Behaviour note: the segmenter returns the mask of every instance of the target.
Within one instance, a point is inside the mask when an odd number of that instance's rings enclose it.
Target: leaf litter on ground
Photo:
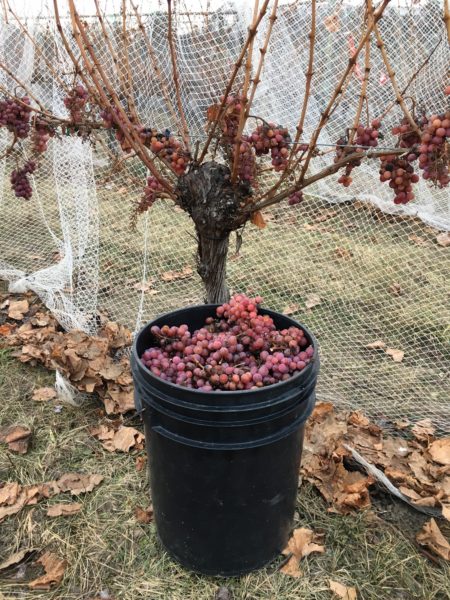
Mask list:
[[[307,423],[301,473],[303,477],[315,485],[329,505],[329,511],[345,514],[371,506],[370,491],[376,480],[366,473],[349,468],[353,453],[344,446],[352,447],[369,463],[378,469],[418,508],[435,507],[448,519],[450,515],[450,475],[448,471],[448,454],[449,438],[435,439],[435,428],[430,419],[424,419],[411,426],[408,421],[400,420],[394,426],[401,430],[404,436],[411,434],[414,438],[408,439],[388,434],[357,410],[350,413],[338,412],[331,403],[319,403]],[[63,332],[54,317],[30,292],[21,299],[7,297],[1,305],[4,319],[12,321],[3,325],[0,346],[16,348],[15,354],[20,361],[33,365],[40,363],[50,369],[57,369],[80,391],[98,393],[104,404],[107,414],[119,414],[134,410],[132,379],[127,353],[123,351],[131,345],[131,333],[121,325],[101,317],[97,336],[90,336],[80,331]],[[51,485],[22,486],[12,483],[0,488],[0,519],[53,494]],[[115,426],[100,424],[93,430],[107,451],[126,451],[143,448],[143,435],[139,432],[120,423]],[[396,362],[403,360],[403,351],[389,348],[382,339],[367,344],[367,348],[383,350]],[[53,398],[54,388],[35,389],[35,399],[40,401]],[[2,500],[9,486],[18,486],[16,500]],[[318,297],[307,299],[308,304],[317,305],[322,300]],[[136,468],[142,469],[145,463],[137,457]],[[187,268],[181,272],[185,276],[191,275]],[[298,309],[295,304],[285,312]],[[172,280],[172,273],[166,278]]]

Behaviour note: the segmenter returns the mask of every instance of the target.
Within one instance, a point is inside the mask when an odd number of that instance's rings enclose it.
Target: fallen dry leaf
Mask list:
[[[436,429],[432,422],[430,418],[426,418],[415,423],[411,430],[414,436],[420,441],[428,442],[430,437],[434,435]]]
[[[434,461],[438,463],[446,466],[450,465],[450,438],[441,438],[431,443],[429,447],[428,446],[428,451]]]
[[[48,590],[52,587],[59,584],[63,577],[67,562],[50,552],[46,552],[35,562],[42,564],[46,573],[38,578],[32,581],[28,585],[30,589],[43,589]]]
[[[403,361],[404,355],[404,351],[398,349],[386,348],[385,353],[392,357],[393,361],[399,363]]]
[[[146,464],[147,461],[146,456],[142,455],[136,457],[135,465],[136,467],[136,471],[140,472],[141,471],[145,468]]]
[[[69,492],[74,495],[89,492],[103,480],[103,476],[95,474],[91,475],[87,475],[76,473],[68,473],[56,480],[39,484],[22,486],[16,482],[5,483],[0,489],[0,522],[6,517],[17,513],[26,506],[34,505],[41,500],[50,498],[62,492]]]
[[[338,214],[339,213],[335,210],[331,210],[325,209],[327,210],[322,211],[319,215],[314,218],[315,223],[323,222],[332,218]]]
[[[135,507],[134,512],[136,518],[139,523],[146,524],[150,523],[153,519],[153,506],[151,505],[145,509],[143,509],[139,506]]]
[[[29,309],[29,302],[25,299],[23,300],[11,301],[9,307],[8,313],[8,317],[15,320],[22,320]]]
[[[346,248],[341,247],[334,249],[333,254],[334,256],[339,259],[350,260],[353,256],[353,255],[352,251]]]
[[[393,282],[389,287],[389,292],[393,294],[394,295],[402,295],[403,293],[403,291],[399,283]]]
[[[425,546],[437,555],[450,562],[450,544],[444,537],[438,527],[436,521],[432,518],[431,520],[425,523],[421,531],[417,534],[416,539],[419,544]]]
[[[322,233],[331,233],[333,230],[329,228],[316,224],[304,223],[303,228],[307,231],[317,232]]]
[[[428,246],[428,243],[426,239],[420,236],[413,234],[409,236],[408,235],[408,239],[418,246]]]
[[[13,330],[16,329],[16,324],[4,323],[6,324],[1,325],[0,328],[0,336],[6,337],[10,335]]]
[[[153,283],[152,281],[149,281],[145,282],[140,282],[133,284],[133,288],[137,290],[137,291],[146,292],[152,289]]]
[[[366,428],[369,427],[370,423],[369,419],[359,411],[354,411],[349,415],[348,419],[348,423],[358,427]]]
[[[33,392],[32,399],[36,401],[48,401],[56,398],[57,394],[54,388],[48,387],[43,387],[37,389]]]
[[[315,533],[311,530],[307,528],[297,528],[294,531],[286,547],[281,553],[286,556],[293,554],[288,561],[280,570],[282,572],[291,576],[296,577],[302,576],[299,567],[299,563],[302,558],[314,552],[323,553],[325,550],[324,546],[315,543]]]
[[[295,313],[299,311],[299,305],[294,303],[285,307],[283,310],[283,314],[287,315],[287,316]]]
[[[190,277],[193,275],[193,270],[191,266],[187,265],[180,271],[169,271],[165,272],[161,275],[161,279],[165,282],[170,282]]]
[[[330,590],[334,592],[335,595],[343,600],[356,600],[357,598],[356,587],[348,587],[336,581],[330,580],[329,583]]]
[[[400,419],[394,422],[395,429],[402,430],[408,428],[411,424],[411,422],[407,419]]]
[[[305,305],[307,309],[312,309],[312,308],[321,304],[321,297],[316,294],[311,294],[311,295],[307,297],[305,301]]]
[[[74,503],[66,504],[60,503],[62,504],[55,504],[50,506],[47,511],[47,516],[53,517],[64,516],[69,516],[77,513],[81,510],[82,506],[80,503]]]
[[[381,340],[377,340],[375,341],[370,343],[366,345],[366,348],[371,349],[385,349],[386,347],[386,343]]]
[[[77,495],[91,491],[103,481],[104,477],[97,474],[92,474],[88,475],[76,473],[66,473],[55,482],[60,491],[65,492],[69,492],[73,495]]]
[[[450,233],[449,231],[438,234],[436,237],[436,241],[440,246],[445,247],[449,247],[450,245]]]
[[[446,520],[450,521],[450,504],[442,505],[442,515]]]
[[[261,229],[265,228],[267,224],[261,212],[262,211],[257,211],[251,214],[251,222],[257,227]]]
[[[118,451],[125,452],[129,452],[131,448],[138,448],[143,446],[144,436],[136,429],[132,427],[121,426],[117,431],[105,425],[101,425],[91,429],[90,432],[93,436],[100,440],[104,448],[110,452]]]
[[[31,440],[31,431],[28,427],[17,425],[13,425],[0,428],[0,442],[8,444],[9,450],[22,454],[26,454]]]
[[[23,549],[13,554],[0,564],[0,571],[9,569],[11,567],[15,567],[30,556],[34,552],[37,550],[33,548],[28,549]]]

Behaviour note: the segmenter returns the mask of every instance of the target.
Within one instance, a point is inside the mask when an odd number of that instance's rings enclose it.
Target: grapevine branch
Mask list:
[[[260,49],[260,57],[254,78],[253,79],[249,98],[245,110],[245,121],[248,119],[251,107],[253,102],[257,87],[261,79],[260,79],[269,43],[271,37],[274,24],[277,18],[278,0],[274,0],[265,38],[263,45]]]
[[[429,62],[436,51],[442,42],[444,37],[441,36],[436,44],[416,71],[412,74],[404,88],[401,90],[400,94],[403,98],[410,86],[415,80],[419,74],[423,69]],[[397,105],[397,101],[393,101],[395,102],[390,103],[380,117],[379,116],[380,120],[384,119],[387,114],[391,111],[393,107]]]
[[[250,44],[256,35],[257,29],[267,10],[269,0],[264,0],[263,4],[260,10],[254,26],[249,28],[248,34],[235,65],[232,73],[225,90],[216,117],[212,123],[209,132],[208,137],[204,146],[198,162],[201,163],[204,159],[207,153],[210,144],[214,136],[215,131],[223,116],[227,98],[231,90],[237,75],[242,65],[243,60]]]
[[[444,12],[443,19],[446,27],[447,33],[448,42],[450,43],[450,5],[449,0],[444,0]]]
[[[174,40],[173,26],[172,23],[173,19],[172,10],[172,0],[167,0],[168,8],[168,39],[172,68],[172,72],[173,82],[175,89],[176,100],[182,125],[182,130],[181,132],[186,150],[190,153],[189,132],[183,108],[180,88],[177,64],[177,58]]]
[[[237,132],[233,158],[233,164],[231,177],[231,181],[235,183],[237,179],[240,155],[241,136],[245,125],[245,118],[248,102],[247,94],[250,83],[252,66],[253,44],[253,38],[248,48],[244,81],[241,97],[241,102],[242,106],[239,118],[238,128]],[[253,14],[253,18],[251,27],[254,27],[258,12],[259,0],[255,0]]]
[[[266,199],[255,206],[248,206],[244,212],[251,213],[262,210],[270,206],[280,202],[296,191],[301,190],[326,177],[335,173],[341,168],[355,160],[361,160],[367,158],[374,158],[386,156],[387,152],[386,150],[371,151],[365,153],[355,152],[349,155],[337,162],[329,165],[317,173],[298,183],[282,191],[274,197]],[[410,152],[411,149],[399,148],[389,150],[389,155],[402,155]]]
[[[360,120],[364,103],[367,99],[367,89],[370,71],[370,37],[368,37],[365,44],[364,57],[364,75],[356,113],[352,130],[349,137],[349,144],[352,144],[356,133],[356,130],[360,122]],[[367,25],[369,28],[372,14],[372,4],[371,0],[366,0],[366,13]]]
[[[294,141],[292,150],[289,157],[287,166],[275,184],[264,194],[260,198],[260,200],[265,197],[273,197],[291,171],[292,163],[294,159],[299,141],[303,133],[304,122],[306,117],[307,108],[311,91],[311,84],[313,75],[314,55],[316,32],[316,0],[311,0],[311,28],[308,36],[309,40],[309,47],[308,64],[305,81],[305,87],[300,117],[296,129],[296,135]],[[304,152],[296,159],[295,167],[304,159]]]
[[[382,39],[378,26],[375,24],[374,30],[377,38],[377,45],[380,50],[388,75],[396,97],[396,101],[400,106],[413,131],[419,134],[419,129],[405,103],[402,95],[400,91],[395,77],[395,73],[390,63],[385,46],[384,42]]]
[[[349,59],[348,64],[336,87],[328,104],[321,116],[318,126],[312,136],[307,154],[301,170],[300,181],[303,180],[314,152],[316,143],[322,130],[329,118],[330,112],[335,102],[342,90],[343,86],[353,69],[359,55],[377,22],[381,18],[384,11],[390,0],[383,0],[379,6],[374,12],[370,23],[368,23],[367,29],[352,57]]]
[[[153,71],[160,84],[161,90],[168,109],[175,123],[179,123],[177,127],[182,132],[182,125],[173,105],[171,98],[161,70],[158,64],[156,55],[146,31],[140,14],[133,2],[130,3],[132,7],[145,43],[151,62]]]
[[[30,40],[32,44],[34,49],[45,64],[52,76],[67,93],[68,88],[64,81],[61,79],[51,63],[47,59],[39,46],[33,36],[29,33],[28,29],[24,26],[21,20],[18,16],[13,10],[10,5],[6,0],[8,10],[12,15],[19,26],[22,33]]]
[[[117,95],[104,72],[95,54],[87,36],[85,29],[81,21],[74,5],[74,0],[69,0],[69,5],[75,39],[82,55],[84,63],[90,75],[92,81],[97,89],[104,106],[108,107],[110,104],[101,84],[97,77],[96,70],[102,80],[104,85],[111,97],[119,115],[125,125],[122,129],[125,136],[134,150],[152,174],[164,188],[167,192],[172,193],[172,188],[170,184],[161,174],[148,154],[127,114],[123,109]],[[85,44],[87,49],[92,60],[86,55]]]
[[[101,13],[98,0],[94,0],[97,18],[100,24],[104,39],[112,58],[114,67],[117,74],[126,98],[128,107],[129,107],[131,116],[138,122],[138,119],[132,94],[125,80],[121,69],[119,65],[119,58],[113,47],[111,40],[105,25],[103,17]]]

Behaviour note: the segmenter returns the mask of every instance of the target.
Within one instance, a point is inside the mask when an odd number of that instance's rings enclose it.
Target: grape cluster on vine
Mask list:
[[[228,95],[225,101],[225,110],[224,115],[221,121],[222,137],[222,143],[227,144],[236,144],[240,117],[243,105],[242,98],[238,95]],[[223,95],[220,99],[221,103],[225,100]],[[214,108],[218,111],[218,106]]]
[[[301,203],[304,199],[302,191],[299,190],[294,192],[288,197],[288,204],[291,206]]]
[[[258,306],[262,301],[260,297],[251,298],[239,293],[229,301],[216,309],[216,318],[208,317],[204,326],[190,333],[188,325],[151,327],[156,344],[144,352],[141,359],[143,363],[156,376],[181,386],[206,391],[220,390],[229,391],[254,389],[284,381],[301,371],[311,362],[314,351],[302,329],[295,327],[277,330],[271,317],[258,313]]]
[[[392,134],[398,136],[398,142],[399,147],[404,148],[412,148],[420,142],[420,134],[412,126],[408,119],[404,117],[399,125],[392,127]],[[416,122],[416,126],[420,127],[420,122]]]
[[[406,204],[415,198],[412,189],[412,185],[419,182],[419,176],[414,172],[414,168],[407,159],[394,155],[386,155],[381,158],[381,164],[379,172],[381,182],[388,182],[389,187],[393,189],[395,194],[394,201],[395,204]]]
[[[81,123],[83,119],[83,117],[85,106],[88,100],[88,92],[81,84],[77,84],[73,89],[69,91],[68,95],[64,99],[64,103],[65,107],[69,110],[71,121],[76,124]]]
[[[22,168],[18,169],[12,171],[10,180],[16,197],[20,197],[26,199],[30,199],[32,195],[32,188],[29,180],[28,175],[32,174],[36,169],[36,164],[33,160],[28,160]]]
[[[248,141],[242,141],[239,147],[238,174],[240,180],[245,182],[252,183],[254,180],[256,172],[256,162],[254,153],[252,147]],[[234,148],[233,150],[233,157],[234,155]]]
[[[157,198],[157,194],[163,190],[162,186],[155,177],[151,176],[147,178],[147,183],[145,189],[144,187],[143,195],[136,208],[137,213],[142,213],[151,208]]]
[[[270,152],[273,166],[275,171],[281,171],[285,169],[288,163],[289,149],[291,142],[291,138],[287,129],[274,123],[262,123],[264,124],[258,125],[256,129],[247,139],[254,147],[256,155],[259,156]]]
[[[350,144],[347,137],[341,137],[336,143],[334,163],[336,163],[346,158],[345,157],[355,153],[363,154],[366,148],[374,148],[378,146],[379,130],[381,123],[379,119],[374,119],[368,127],[359,124],[355,131],[355,135],[354,144]],[[358,158],[355,158],[346,165],[344,170],[344,174],[339,177],[338,182],[345,187],[349,187],[353,181],[351,174],[353,168],[360,166],[362,161]]]
[[[181,142],[174,137],[168,129],[163,132],[158,132],[156,129],[144,128],[140,131],[140,135],[146,145],[157,155],[170,164],[174,171],[179,176],[185,172],[189,162],[189,157],[183,149]]]
[[[449,162],[450,164],[450,150],[449,146],[450,134],[450,110],[444,113],[431,116],[424,124],[422,132],[418,153],[419,168],[423,171],[422,178],[440,187],[446,187],[450,181]]]
[[[32,148],[34,152],[39,153],[44,153],[47,149],[48,143],[50,138],[54,136],[54,131],[45,120],[37,116],[33,124],[33,129],[31,137]]]
[[[30,100],[26,95],[21,98],[6,98],[0,101],[0,126],[4,126],[18,138],[20,139],[24,139],[28,136],[30,129],[30,117],[31,111]]]

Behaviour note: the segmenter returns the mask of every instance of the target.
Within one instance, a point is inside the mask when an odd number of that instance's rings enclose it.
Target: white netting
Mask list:
[[[375,160],[354,170],[354,183],[348,191],[336,184],[336,175],[310,189],[311,197],[300,207],[281,206],[268,212],[269,225],[263,232],[246,226],[241,253],[228,261],[231,289],[260,293],[271,307],[280,310],[289,307],[318,334],[323,363],[318,396],[389,419],[404,415],[414,419],[431,416],[445,432],[449,429],[449,250],[435,242],[439,230],[450,230],[450,194],[421,182],[414,202],[405,207],[394,207],[390,188],[380,185]],[[28,202],[13,197],[8,179],[15,162],[11,157],[0,159],[0,277],[9,280],[15,290],[31,288],[50,306],[65,327],[96,331],[96,310],[108,311],[111,317],[135,328],[156,314],[202,300],[202,286],[195,272],[195,243],[192,224],[187,215],[166,201],[158,201],[150,212],[140,218],[135,233],[130,228],[131,203],[140,197],[146,173],[140,162],[132,160],[111,176],[111,165],[117,155],[116,141],[107,137],[94,145],[75,137],[54,138],[34,179],[34,197]],[[192,142],[205,140],[204,114],[224,88],[243,41],[254,2],[205,2],[189,6],[179,3],[175,15],[181,89]],[[159,128],[177,129],[166,100],[175,101],[168,47],[165,5],[143,2],[139,11],[161,75],[156,77],[146,42],[132,12],[128,18],[129,39],[124,49],[120,8],[113,14],[115,2],[106,2],[106,23],[114,51],[106,46],[94,14],[83,15],[101,62],[119,90],[123,82],[115,74],[113,60],[130,63],[137,108],[143,122]],[[429,112],[443,107],[443,88],[450,56],[442,19],[442,1],[415,1],[389,7],[379,26],[401,90],[422,65],[422,69],[407,93]],[[295,129],[303,96],[310,24],[309,2],[281,3],[252,113]],[[309,138],[349,57],[351,45],[359,43],[365,3],[325,1],[318,3],[316,52],[312,90],[303,138]],[[10,15],[0,29],[0,58],[17,77],[26,82],[39,100],[57,114],[65,114],[62,89],[39,54]],[[70,63],[57,33],[51,10],[36,17],[21,13],[40,47],[63,81],[72,82]],[[319,141],[327,151],[353,122],[361,82],[354,74]],[[373,41],[368,97],[371,119],[395,99],[380,55]],[[365,347],[376,339],[406,353],[401,363]],[[385,130],[401,118],[397,107],[387,116]],[[0,69],[0,83],[13,90],[16,83]],[[256,50],[263,44],[267,22],[263,22],[257,37]],[[314,162],[315,170],[332,160],[333,152]],[[2,155],[9,139],[0,128],[0,146]],[[313,294],[321,299],[311,310],[304,307]],[[61,19],[75,50],[67,16]],[[334,14],[336,27],[326,28]],[[379,146],[393,142],[388,134]],[[363,72],[364,53],[357,62]]]

